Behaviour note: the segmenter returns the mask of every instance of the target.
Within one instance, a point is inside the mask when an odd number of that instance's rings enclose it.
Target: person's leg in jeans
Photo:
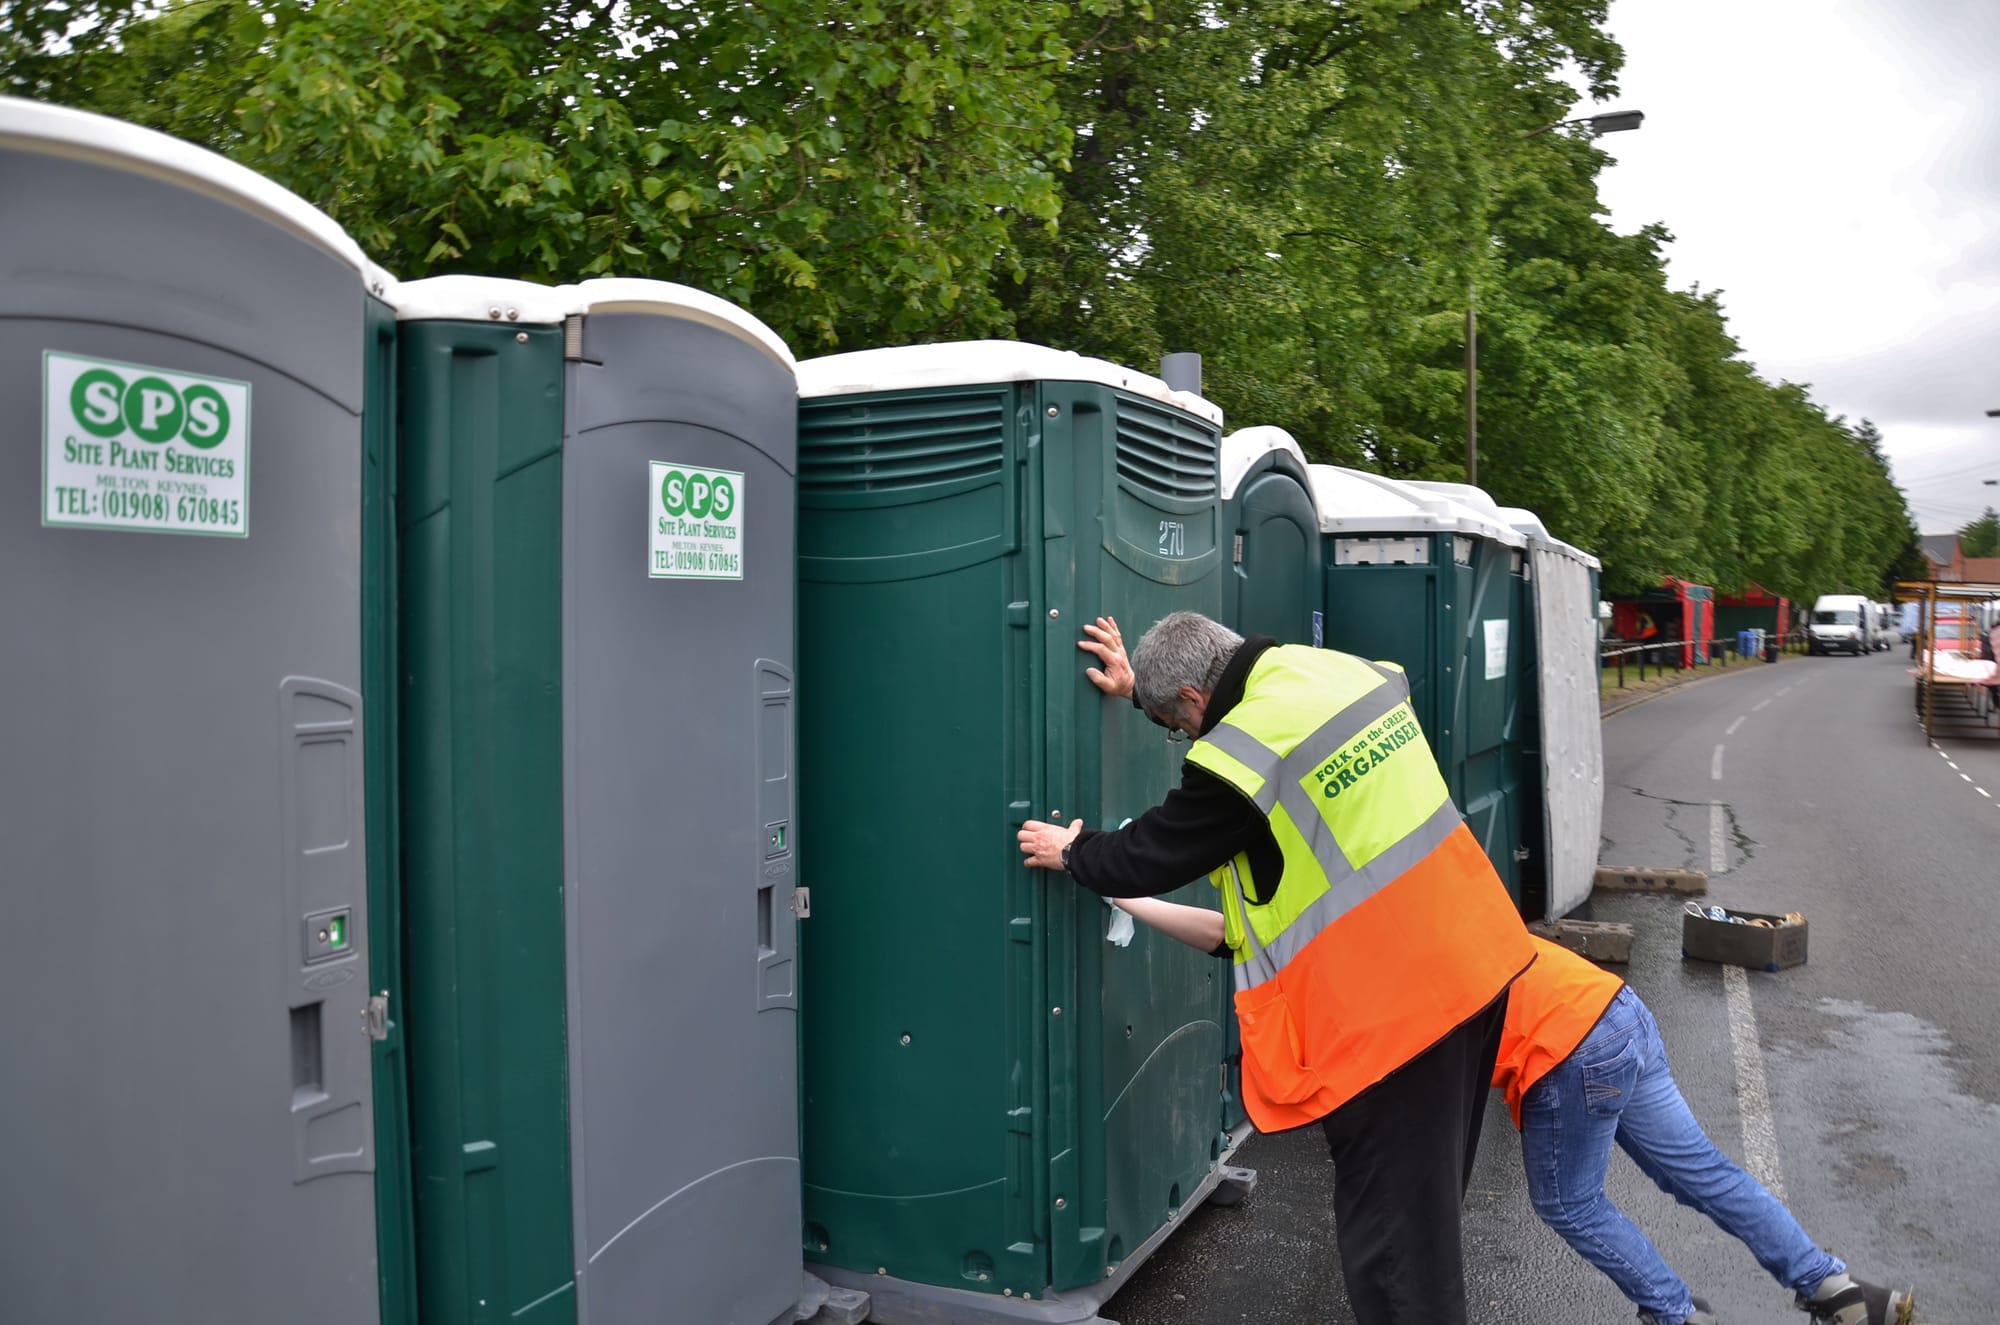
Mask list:
[[[1674,1081],[1654,1017],[1635,996],[1642,1053],[1640,1068],[1617,1126],[1617,1142],[1649,1178],[1683,1204],[1700,1211],[1747,1246],[1759,1263],[1783,1285],[1808,1296],[1824,1278],[1846,1270],[1844,1263],[1819,1248],[1780,1201],[1715,1147],[1701,1128]]]
[[[1460,1211],[1492,1072],[1504,998],[1321,1122],[1335,1166],[1336,1235],[1350,1302],[1361,1325],[1462,1325],[1466,1321]]]
[[[1521,1108],[1523,1158],[1530,1197],[1536,1213],[1576,1251],[1611,1278],[1624,1296],[1663,1325],[1678,1325],[1695,1310],[1688,1286],[1671,1268],[1643,1232],[1615,1207],[1603,1190],[1611,1150],[1644,1065],[1643,1003],[1627,988],[1619,992],[1591,1032],[1571,1054],[1524,1093]]]

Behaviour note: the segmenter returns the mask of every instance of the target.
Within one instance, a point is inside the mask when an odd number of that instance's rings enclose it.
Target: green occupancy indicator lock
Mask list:
[[[344,908],[338,911],[318,914],[306,918],[304,929],[306,961],[311,962],[344,955],[350,948],[350,910]]]

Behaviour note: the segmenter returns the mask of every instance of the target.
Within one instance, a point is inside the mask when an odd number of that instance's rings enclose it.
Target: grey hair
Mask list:
[[[1131,660],[1134,674],[1134,698],[1148,714],[1177,714],[1180,710],[1179,688],[1184,685],[1212,694],[1233,654],[1245,643],[1242,637],[1222,624],[1194,611],[1182,611],[1169,614],[1153,625],[1140,640]]]

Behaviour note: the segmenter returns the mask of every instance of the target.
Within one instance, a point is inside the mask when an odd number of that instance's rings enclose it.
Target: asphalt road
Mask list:
[[[1637,938],[1626,978],[1656,1012],[1682,1092],[1718,1145],[1782,1193],[1808,1232],[1866,1276],[1916,1283],[1922,1320],[1955,1325],[1983,1320],[2000,1296],[2000,738],[1956,739],[1931,749],[1915,723],[1906,655],[1795,659],[1682,687],[1606,720],[1604,863],[1712,870],[1710,901],[1758,911],[1804,911],[1811,925],[1809,962],[1779,974],[1748,973],[1733,1001],[1722,968],[1681,958],[1678,900],[1601,894],[1579,915],[1633,922]],[[1349,1323],[1330,1216],[1332,1170],[1315,1129],[1250,1140],[1237,1161],[1260,1171],[1258,1190],[1242,1207],[1202,1210],[1103,1310],[1122,1325]],[[1465,1235],[1474,1320],[1562,1325],[1632,1320],[1633,1308],[1535,1218],[1526,1198],[1515,1129],[1495,1096],[1467,1208]],[[1618,1153],[1608,1189],[1690,1283],[1731,1323],[1804,1320],[1740,1244],[1658,1192]]]

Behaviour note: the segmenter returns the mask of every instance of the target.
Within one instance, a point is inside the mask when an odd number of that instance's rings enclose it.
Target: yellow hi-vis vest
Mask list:
[[[1252,880],[1247,856],[1240,855],[1210,877],[1222,894],[1226,940],[1233,952],[1246,1110],[1259,1128],[1271,1132],[1318,1120],[1426,1050],[1493,1001],[1533,961],[1534,949],[1510,896],[1455,807],[1410,705],[1402,670],[1328,650],[1280,645],[1266,650],[1250,668],[1242,700],[1190,748],[1189,760],[1235,787],[1266,816],[1284,862],[1280,880]]]

